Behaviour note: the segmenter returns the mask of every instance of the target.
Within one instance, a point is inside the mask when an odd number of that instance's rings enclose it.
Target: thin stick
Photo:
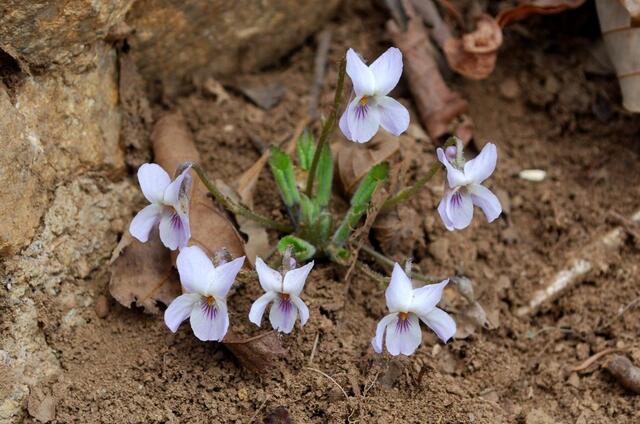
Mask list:
[[[313,83],[310,94],[309,109],[308,113],[310,118],[313,120],[317,119],[319,98],[324,84],[324,79],[327,59],[331,43],[332,34],[330,29],[325,29],[316,35],[317,48],[314,63],[314,76]]]
[[[319,340],[319,332],[317,332],[316,335],[312,349],[308,362],[308,365],[311,365],[313,361],[315,355]]]
[[[360,249],[368,254],[381,265],[389,268],[393,267],[395,263],[393,260],[378,252],[369,246],[363,245]],[[437,280],[435,277],[421,274],[416,272],[412,272],[410,277],[416,280],[424,282],[429,284],[433,283]]]
[[[342,93],[344,84],[344,80],[346,72],[346,60],[342,59],[339,66],[338,80],[332,108],[329,116],[324,125],[317,145],[308,176],[305,193],[310,197],[312,196],[313,187],[317,168],[321,153],[328,139],[334,130],[337,119],[337,112],[342,100]]]
[[[264,227],[277,230],[283,232],[289,232],[293,230],[290,224],[278,222],[258,214],[240,204],[236,203],[220,192],[218,188],[208,179],[203,169],[198,165],[192,162],[190,166],[196,173],[207,189],[222,206],[230,212],[236,215],[240,215],[255,221]]]
[[[570,369],[573,372],[577,372],[582,371],[588,368],[597,361],[601,358],[611,353],[621,351],[621,349],[613,348],[607,348],[602,351],[597,353],[593,355],[587,359],[582,363]]]
[[[307,369],[315,372],[327,378],[331,381],[341,390],[347,401],[348,402],[350,402],[350,398],[348,396],[346,392],[338,382],[333,378],[327,374],[318,369],[310,367],[304,367],[304,369]]]
[[[268,399],[265,399],[260,406],[256,411],[249,421],[249,423],[253,423],[256,419],[258,415],[264,407],[266,404]]]

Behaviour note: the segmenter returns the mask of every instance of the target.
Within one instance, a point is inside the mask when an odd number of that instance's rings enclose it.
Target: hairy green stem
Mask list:
[[[307,179],[305,194],[311,198],[313,189],[314,182],[319,160],[324,147],[333,131],[337,120],[337,115],[342,99],[342,95],[346,70],[346,61],[344,58],[340,63],[336,90],[332,109],[328,118],[325,122],[315,151]]]
[[[364,245],[360,249],[369,255],[377,262],[381,265],[387,267],[392,268],[395,263],[393,260],[378,252],[374,249],[368,246]],[[412,271],[410,277],[416,280],[421,281],[428,284],[436,282],[436,278],[418,273]]]
[[[389,282],[389,278],[385,277],[373,270],[367,265],[363,262],[357,261],[355,266],[365,274],[377,282],[382,287],[387,286]]]
[[[286,223],[279,222],[263,216],[252,211],[246,207],[234,201],[223,194],[207,177],[203,169],[197,164],[191,162],[190,166],[196,173],[207,189],[222,206],[230,212],[236,215],[241,215],[258,223],[264,227],[284,232],[289,232],[293,231],[293,227]]]
[[[410,198],[423,188],[426,183],[437,174],[437,172],[444,166],[437,160],[431,167],[426,174],[409,187],[403,189],[385,201],[381,207],[381,211],[385,211]]]

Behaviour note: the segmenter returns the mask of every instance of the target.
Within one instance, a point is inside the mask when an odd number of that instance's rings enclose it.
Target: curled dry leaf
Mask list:
[[[473,32],[463,35],[462,38],[450,38],[445,41],[443,48],[448,62],[452,69],[468,78],[477,80],[485,78],[490,75],[495,67],[498,49],[502,43],[503,39],[501,28],[492,16],[484,14],[476,17],[476,28]]]
[[[252,371],[259,373],[266,372],[273,368],[273,363],[276,358],[284,356],[287,352],[282,345],[277,335],[274,331],[270,331],[248,338],[243,338],[237,334],[230,330],[225,337],[223,341],[225,348],[229,350],[238,360],[243,366]]]
[[[413,7],[409,1],[405,0],[402,3],[408,18],[406,31],[402,31],[394,21],[387,22],[387,29],[395,45],[403,52],[404,60],[404,67],[411,91],[418,109],[420,120],[432,138],[438,138],[448,133],[453,133],[458,135],[456,130],[452,131],[456,121],[461,115],[467,111],[468,105],[459,93],[454,92],[449,89],[438,69],[438,65],[434,57],[435,52],[426,28],[421,19],[416,15]],[[469,135],[468,127],[465,127],[465,138]]]
[[[383,131],[379,131],[370,142],[363,145],[357,143],[342,141],[333,145],[334,153],[337,165],[339,178],[343,191],[350,195],[354,192],[360,181],[372,167],[388,159],[399,149],[400,145],[398,138]]]
[[[556,14],[568,9],[572,9],[580,7],[586,0],[526,0],[520,2],[520,4],[512,8],[503,11],[499,13],[496,19],[497,22],[500,27],[504,27],[512,23],[526,18],[531,15],[538,14]]]
[[[379,215],[373,225],[374,235],[384,253],[391,254],[398,252],[412,252],[417,245],[425,247],[424,237],[419,214],[414,208],[406,205],[401,205],[386,213]]]
[[[636,367],[627,357],[620,355],[615,355],[606,363],[605,367],[620,384],[627,389],[637,394],[640,394],[640,368]]]

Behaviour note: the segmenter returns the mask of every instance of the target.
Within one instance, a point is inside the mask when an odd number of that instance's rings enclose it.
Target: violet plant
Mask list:
[[[161,240],[169,249],[181,248],[176,264],[185,293],[174,300],[165,313],[165,323],[173,332],[188,317],[195,335],[202,340],[222,340],[229,325],[226,309],[226,295],[242,265],[245,257],[215,266],[198,247],[186,247],[189,237],[188,194],[191,183],[188,170],[193,170],[218,202],[231,213],[251,219],[266,228],[278,231],[280,236],[276,249],[283,257],[281,272],[273,269],[261,258],[256,259],[257,278],[265,293],[254,302],[249,313],[249,320],[260,327],[266,308],[271,304],[269,319],[274,330],[290,334],[298,317],[302,327],[309,319],[309,310],[300,296],[315,260],[327,260],[342,266],[355,266],[382,284],[389,282],[357,257],[360,249],[384,266],[394,266],[386,292],[389,314],[379,322],[372,344],[376,352],[381,352],[385,332],[387,351],[393,355],[414,353],[421,341],[420,320],[433,330],[444,343],[456,332],[455,322],[447,313],[436,307],[448,279],[436,284],[432,278],[413,272],[409,261],[405,271],[395,262],[352,236],[371,207],[374,193],[385,184],[389,176],[389,163],[382,163],[371,167],[351,197],[348,210],[340,215],[331,208],[334,163],[330,146],[342,101],[345,75],[349,75],[353,86],[353,93],[339,121],[339,127],[346,138],[357,143],[367,143],[381,128],[397,136],[407,130],[410,115],[403,105],[388,95],[402,75],[402,53],[396,48],[390,48],[370,65],[366,65],[353,49],[349,49],[339,68],[337,86],[332,107],[323,124],[317,143],[311,131],[305,130],[297,141],[295,158],[277,146],[270,149],[269,166],[290,222],[277,221],[257,213],[224,195],[209,179],[198,164],[186,163],[181,166],[173,183],[162,169],[154,164],[145,164],[139,169],[138,176],[143,193],[151,203],[134,218],[129,229],[133,236],[145,243],[152,227],[159,222]],[[465,161],[462,141],[452,137],[437,152],[437,159],[427,172],[411,185],[389,196],[379,207],[383,210],[391,208],[417,194],[439,170],[446,169],[444,196],[437,209],[445,227],[452,231],[466,228],[472,220],[474,204],[481,208],[490,223],[503,212],[498,198],[482,184],[494,171],[497,159],[496,145],[487,144],[475,159]],[[414,289],[412,280],[422,282],[423,287]],[[309,263],[296,269],[296,261]],[[304,184],[298,184],[299,176],[303,176]]]

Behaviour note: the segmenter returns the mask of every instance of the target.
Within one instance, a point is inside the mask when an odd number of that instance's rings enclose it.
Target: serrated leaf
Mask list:
[[[307,171],[310,169],[313,158],[315,151],[315,141],[313,136],[309,130],[305,129],[301,134],[297,141],[296,147],[298,159],[298,163],[301,169]]]
[[[271,154],[269,160],[269,164],[276,183],[281,193],[283,201],[287,207],[291,207],[300,202],[300,196],[296,184],[292,161],[289,155],[277,147],[273,147],[271,150]]]

